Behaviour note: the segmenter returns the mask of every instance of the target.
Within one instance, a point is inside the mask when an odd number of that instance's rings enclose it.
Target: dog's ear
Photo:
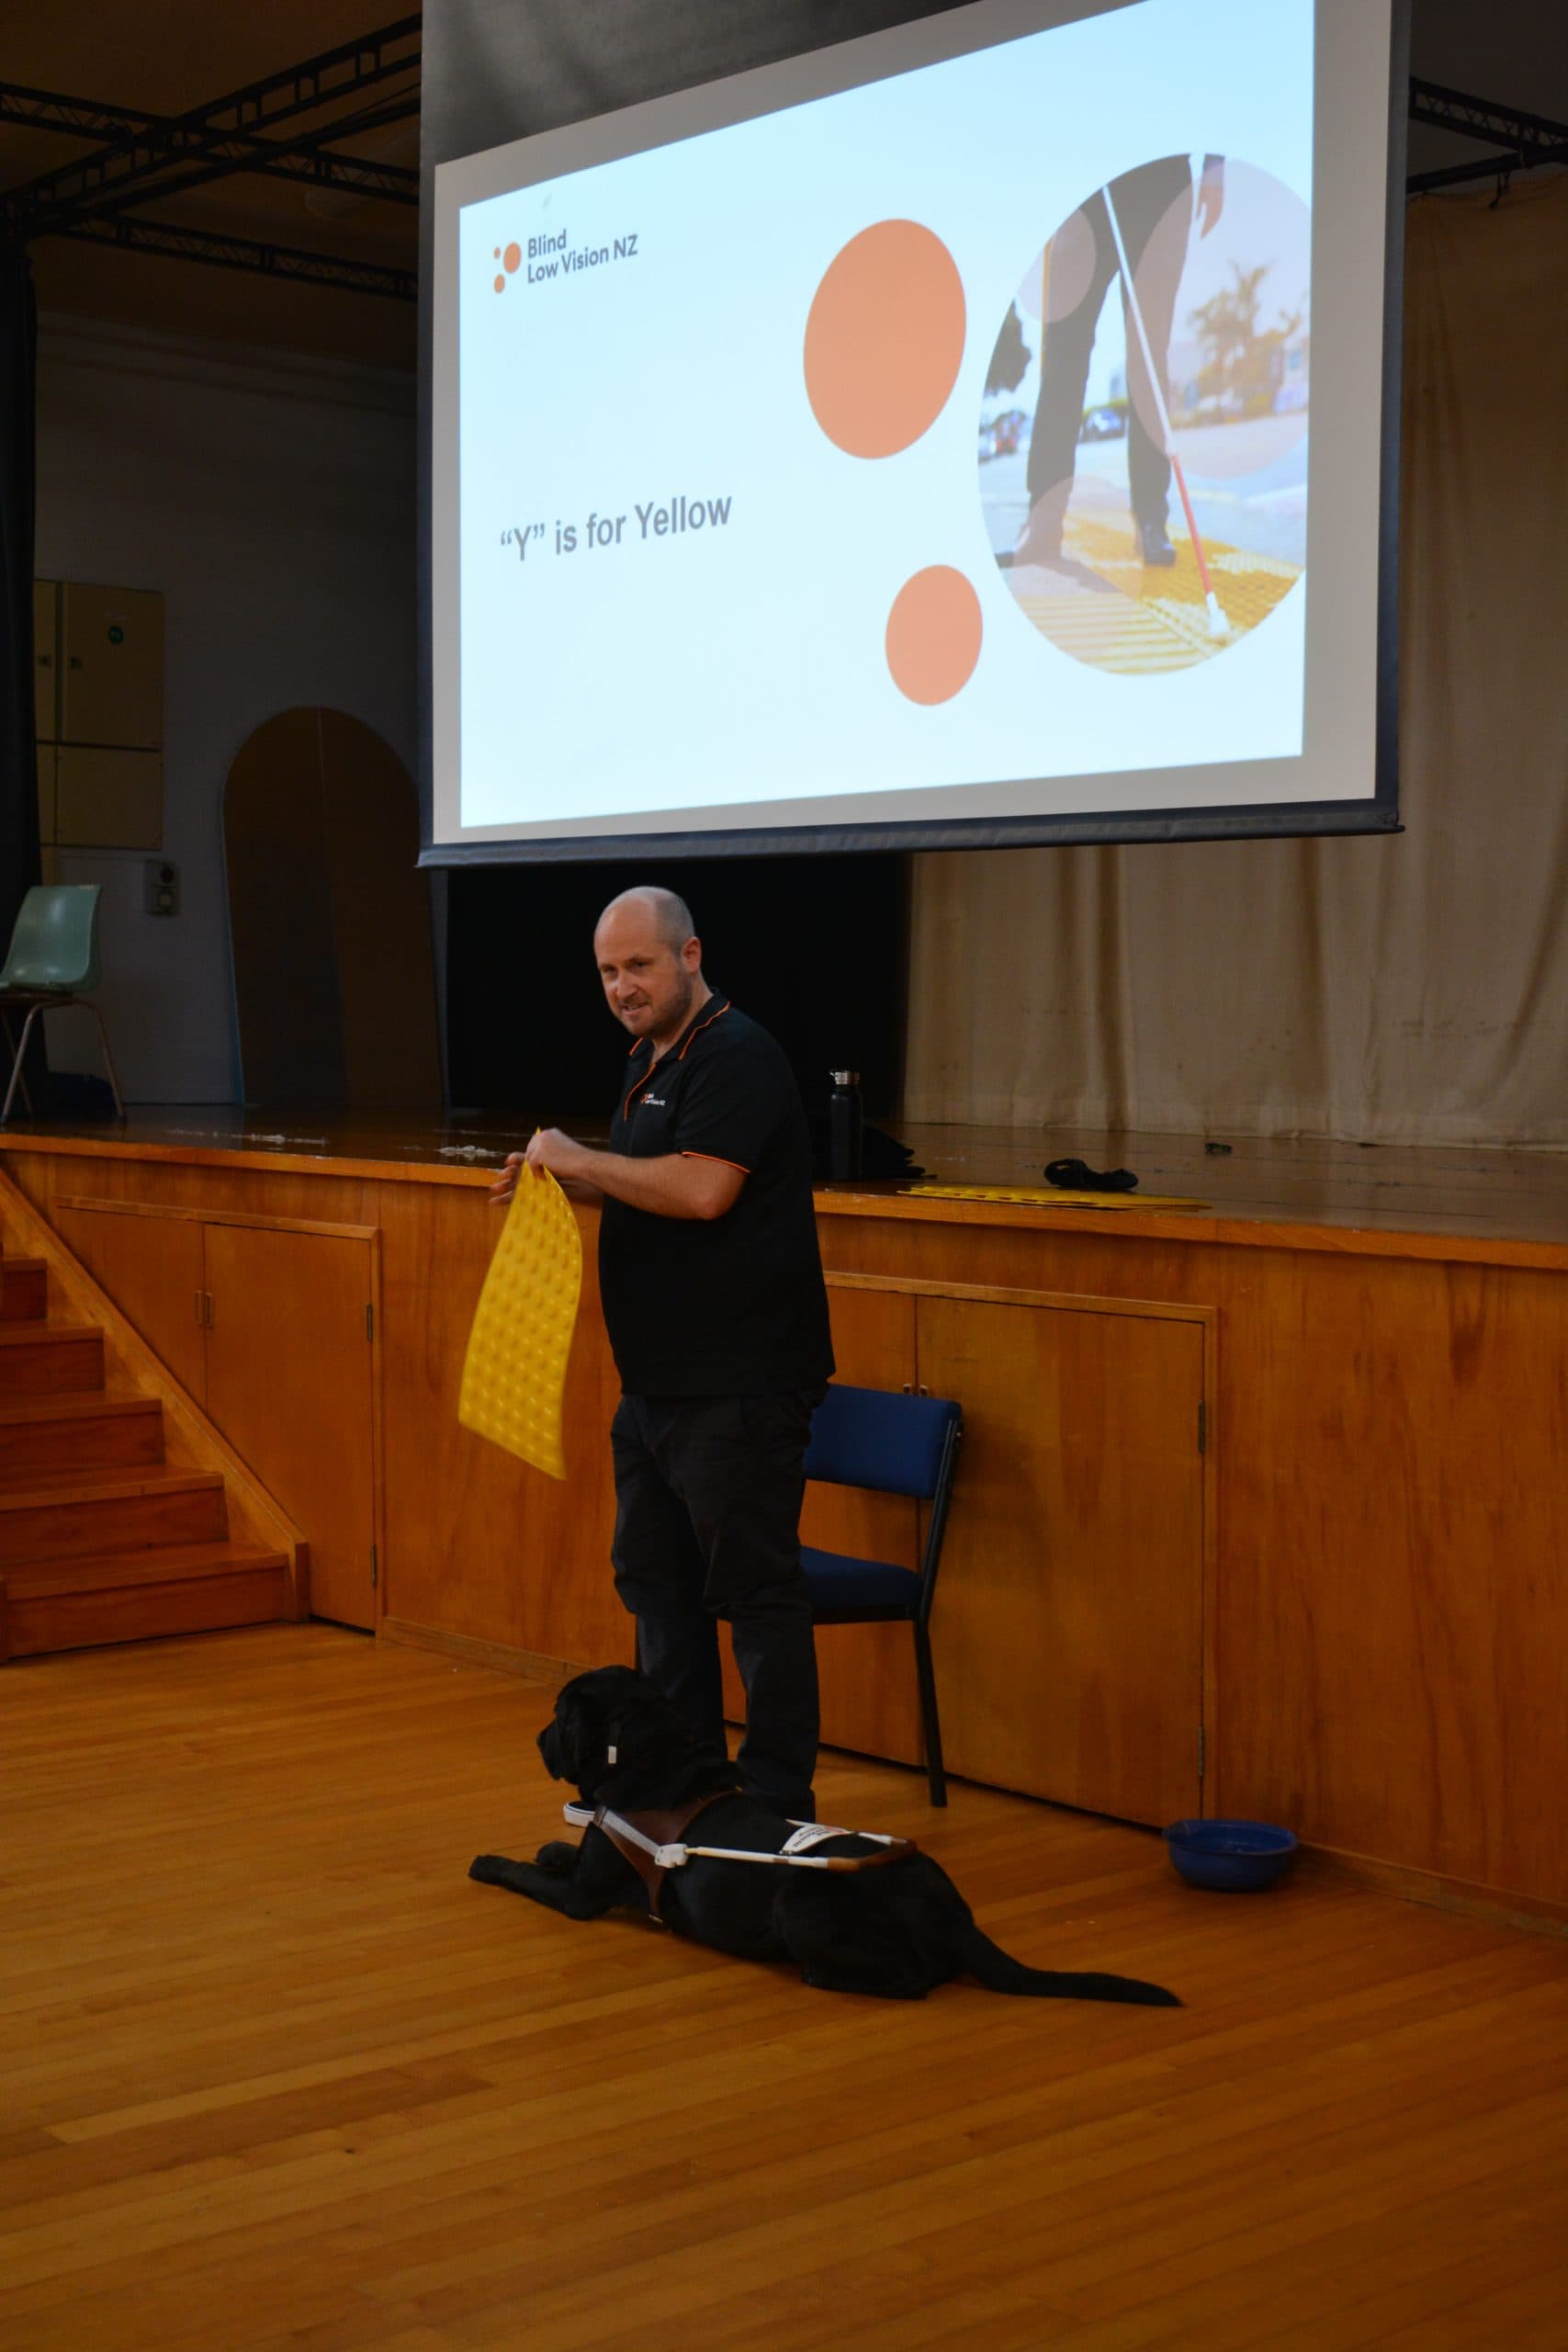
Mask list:
[[[590,1691],[583,1688],[589,1678],[582,1675],[565,1686],[558,1694],[553,1720],[539,1736],[540,1754],[552,1777],[581,1786],[583,1770],[591,1765],[595,1738],[594,1708]]]

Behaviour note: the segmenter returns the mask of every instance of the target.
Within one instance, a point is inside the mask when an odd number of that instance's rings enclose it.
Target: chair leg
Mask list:
[[[947,1803],[946,1783],[942,1747],[934,1677],[928,1628],[917,1620],[912,1624],[922,1723],[926,1749],[931,1804],[944,1808]]]
[[[16,1053],[10,1080],[0,1113],[0,1126],[8,1122],[15,1096],[20,1084],[30,1114],[31,1105],[22,1077],[23,1066],[32,1027],[42,1007],[35,1004],[28,1011],[23,1024],[20,1042]],[[8,1039],[10,1035],[8,1020],[6,1026]]]
[[[96,1005],[85,1000],[79,1000],[86,1004],[96,1023],[118,1117],[123,1121],[127,1115],[120,1093],[104,1023]]]
[[[0,1030],[3,1030],[6,1051],[11,1054],[14,1065],[20,1073],[19,1083],[24,1109],[28,1116],[32,1116],[33,1107],[25,1075],[17,1055],[15,1035],[11,1025],[9,1008],[0,1005]]]

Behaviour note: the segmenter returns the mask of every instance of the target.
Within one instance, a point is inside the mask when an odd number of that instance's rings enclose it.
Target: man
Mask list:
[[[592,1149],[551,1128],[510,1159],[491,1199],[508,1201],[525,1165],[602,1198],[599,1263],[604,1314],[624,1392],[611,1430],[618,1511],[612,1555],[618,1594],[637,1621],[640,1664],[701,1738],[724,1740],[716,1619],[727,1619],[748,1702],[739,1762],[747,1785],[795,1818],[811,1820],[819,1705],[810,1604],[799,1557],[798,1521],[809,1420],[833,1367],[812,1194],[809,1132],[791,1070],[775,1041],[707,984],[689,910],[672,892],[640,887],[611,901],[594,931],[595,956],[609,1009],[634,1040],[608,1149]]]
[[[1102,190],[1071,216],[1053,241],[1046,290],[1041,383],[1026,470],[1030,514],[1013,556],[1014,566],[1058,561],[1067,505],[1073,485],[1089,370],[1100,309],[1121,263]],[[1178,154],[1138,166],[1111,182],[1111,191],[1155,366],[1165,373],[1176,299],[1185,262],[1194,204],[1190,158]],[[1168,529],[1171,465],[1158,430],[1158,416],[1124,284],[1122,289],[1127,358],[1129,487],[1139,552],[1145,566],[1168,567],[1177,560]],[[1204,158],[1195,206],[1203,238],[1220,220],[1224,196],[1224,158],[1211,153]]]

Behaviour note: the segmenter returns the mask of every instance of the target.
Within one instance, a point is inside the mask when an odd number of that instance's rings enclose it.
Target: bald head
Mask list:
[[[650,1038],[657,1055],[676,1039],[693,1013],[711,994],[702,976],[702,945],[694,933],[691,912],[679,895],[650,884],[621,892],[603,911],[594,933],[595,959],[609,1008],[624,1029],[636,1039]]]
[[[694,927],[688,905],[679,895],[658,885],[636,886],[620,894],[604,908],[596,929],[596,934],[618,910],[638,908],[646,910],[650,917],[657,933],[663,944],[678,954],[694,936]]]

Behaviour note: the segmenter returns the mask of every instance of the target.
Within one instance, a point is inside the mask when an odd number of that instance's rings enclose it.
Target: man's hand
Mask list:
[[[1205,239],[1219,222],[1224,209],[1224,164],[1223,156],[1206,156],[1198,189],[1197,212],[1201,225],[1200,235]]]
[[[584,1174],[586,1164],[593,1156],[587,1148],[577,1143],[559,1129],[536,1130],[527,1146],[525,1157],[525,1163],[536,1178],[547,1170],[560,1181]]]
[[[556,1128],[536,1132],[525,1152],[510,1154],[488,1197],[491,1205],[505,1207],[511,1204],[525,1167],[535,1179],[547,1170],[570,1188],[573,1178],[586,1173],[588,1163],[599,1157]]]
[[[524,1164],[524,1154],[514,1152],[507,1157],[502,1172],[489,1193],[489,1204],[504,1207],[509,1205],[514,1194],[520,1172]]]

